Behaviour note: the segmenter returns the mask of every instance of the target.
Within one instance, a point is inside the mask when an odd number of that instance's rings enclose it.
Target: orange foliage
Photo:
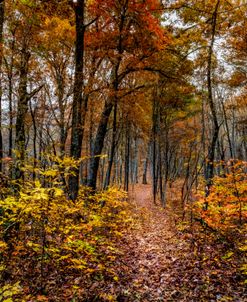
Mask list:
[[[247,217],[247,176],[246,172],[247,166],[247,162],[235,161],[229,161],[227,164],[228,173],[223,176],[215,176],[213,180],[213,185],[210,189],[210,193],[208,197],[200,197],[200,199],[195,206],[195,213],[198,213],[203,220],[209,226],[226,234],[232,234],[242,232],[242,228],[246,227]]]

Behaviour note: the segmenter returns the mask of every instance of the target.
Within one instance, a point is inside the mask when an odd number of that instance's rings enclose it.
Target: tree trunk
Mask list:
[[[167,194],[167,188],[168,180],[170,172],[171,157],[169,155],[170,151],[169,138],[169,125],[166,121],[166,126],[164,130],[165,134],[165,143],[164,156],[164,160],[163,164],[164,164],[163,185],[163,192],[161,202],[162,200],[162,205],[165,209],[166,204]]]
[[[35,170],[37,163],[37,132],[36,115],[36,108],[32,109],[32,106],[30,101],[30,111],[32,119],[33,127],[33,133],[34,131],[33,138],[33,158],[34,156],[33,163],[33,180],[35,180],[36,175]]]
[[[124,190],[128,192],[129,188],[129,179],[130,157],[130,131],[129,122],[127,122],[126,128],[125,145],[125,160],[124,177]]]
[[[99,165],[100,160],[100,156],[102,152],[104,144],[104,140],[107,132],[107,128],[108,122],[114,103],[111,99],[105,102],[105,104],[97,131],[96,137],[94,141],[94,144],[92,157],[90,161],[89,176],[87,185],[94,190],[96,189],[97,176]]]
[[[227,116],[225,108],[224,102],[225,101],[221,100],[222,110],[223,110],[223,114],[226,130],[227,137],[230,153],[230,157],[233,158],[233,151],[232,144],[230,136],[230,131],[227,119]]]
[[[125,14],[127,10],[126,6],[128,5],[128,0],[122,8],[122,12],[120,21],[119,26],[119,33],[117,49],[118,57],[115,64],[114,64],[112,69],[110,86],[112,89],[113,96],[109,96],[108,100],[106,100],[97,131],[96,136],[94,143],[93,152],[92,157],[90,161],[90,169],[89,173],[88,186],[94,190],[96,189],[97,177],[98,170],[99,166],[100,156],[103,148],[104,142],[105,137],[107,132],[107,127],[110,115],[112,111],[114,104],[117,103],[117,96],[119,84],[119,75],[118,75],[120,64],[122,59],[123,49],[122,32],[124,27],[125,19]]]
[[[148,154],[144,162],[143,173],[142,184],[147,184],[147,177],[148,163],[148,156],[149,156]]]
[[[136,134],[134,141],[134,152],[132,162],[132,183],[137,184],[138,182],[138,149],[139,145],[138,142],[138,138]]]
[[[15,45],[16,40],[13,38],[10,49],[11,51],[11,55],[9,65],[6,59],[5,61],[5,65],[7,70],[8,84],[8,100],[9,104],[8,108],[9,110],[9,124],[8,143],[8,156],[11,157],[12,157],[13,147],[13,127],[14,129],[13,122],[14,117],[13,106],[13,78],[14,72],[13,74],[14,66],[14,55]]]
[[[152,144],[151,140],[150,140],[147,147],[147,153],[146,158],[144,162],[143,171],[142,184],[146,184],[148,183],[147,180],[147,175],[149,162],[151,147],[151,142]]]
[[[219,131],[219,127],[216,108],[213,97],[212,78],[212,60],[214,43],[215,39],[217,20],[217,15],[220,2],[220,0],[218,0],[216,4],[214,12],[212,18],[212,33],[211,42],[209,48],[208,58],[207,75],[208,97],[208,101],[212,115],[213,121],[213,134],[210,146],[209,147],[208,157],[208,161],[206,169],[206,173],[205,177],[208,189],[207,188],[208,193],[210,191],[208,190],[211,185],[211,181],[213,177],[214,173],[214,168],[215,150],[216,148]]]
[[[15,179],[19,179],[24,177],[23,171],[21,169],[21,165],[22,167],[25,157],[25,122],[26,114],[28,110],[28,99],[27,86],[28,66],[30,55],[26,43],[23,43],[23,47],[21,53],[20,79],[19,86],[19,95],[17,109],[16,127],[16,131],[15,148],[17,152],[17,158],[20,163],[15,166],[14,177]]]
[[[157,187],[158,178],[157,167],[157,123],[158,119],[157,106],[156,96],[155,94],[153,101],[153,112],[152,123],[153,121],[152,130],[152,175],[153,183],[152,181],[153,193],[153,199],[154,203],[156,203]]]
[[[162,206],[165,207],[165,199],[164,199],[165,197],[163,189],[163,167],[162,162],[161,145],[160,140],[159,138],[158,151],[158,157],[159,173],[158,177],[159,179],[159,184],[160,198]]]
[[[112,135],[111,148],[109,161],[107,170],[105,182],[104,187],[105,190],[109,185],[110,183],[111,172],[113,164],[115,152],[116,145],[116,141],[117,123],[117,104],[115,101],[114,108],[113,125]]]
[[[83,99],[82,93],[84,81],[83,73],[84,67],[84,45],[85,27],[84,20],[85,0],[78,0],[75,6],[76,31],[75,54],[75,72],[73,93],[72,114],[71,146],[70,151],[70,156],[77,160],[81,157],[83,134],[86,113],[87,107],[87,98]],[[77,198],[79,189],[79,167],[72,170],[73,175],[70,175],[68,184],[69,186],[69,195],[70,199],[74,201]]]
[[[43,85],[41,85],[28,94],[27,89],[29,60],[31,55],[28,50],[28,46],[24,40],[23,42],[21,53],[20,77],[19,84],[18,94],[19,94],[17,109],[16,127],[16,131],[15,148],[17,152],[17,158],[20,162],[15,166],[14,173],[14,178],[19,179],[24,177],[23,171],[20,169],[23,165],[25,158],[25,148],[26,150],[25,141],[26,140],[25,133],[25,122],[26,116],[28,109],[28,103],[31,98],[42,89]]]
[[[3,33],[4,15],[4,6],[5,4],[4,0],[0,0],[0,172],[2,171],[2,167],[3,151],[3,147],[2,128],[2,77],[2,68],[3,50]]]
[[[12,157],[13,141],[13,108],[12,91],[13,87],[12,86],[12,73],[11,76],[8,81],[9,83],[9,88],[8,86],[9,92],[8,91],[9,101],[9,135],[8,139],[9,143],[8,154],[9,157]]]
[[[236,145],[235,128],[236,120],[235,111],[236,109],[233,105],[232,110],[232,129],[231,133],[232,149],[233,157],[232,157],[233,159],[238,158],[236,152],[237,147]]]

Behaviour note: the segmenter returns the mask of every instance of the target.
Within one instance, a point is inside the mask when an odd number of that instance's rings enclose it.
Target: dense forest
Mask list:
[[[0,301],[131,301],[246,301],[247,201],[247,4],[245,0],[32,0],[0,0]]]

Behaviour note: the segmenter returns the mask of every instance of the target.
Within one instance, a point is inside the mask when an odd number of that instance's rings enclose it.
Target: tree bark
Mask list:
[[[17,179],[23,178],[24,174],[20,167],[22,166],[25,158],[25,122],[26,114],[28,110],[28,100],[27,85],[28,69],[28,65],[30,57],[30,53],[27,49],[26,43],[24,42],[22,47],[21,54],[20,78],[19,83],[19,96],[17,108],[16,131],[15,148],[17,152],[17,158],[20,164],[16,164],[14,174],[14,178]]]
[[[134,139],[134,149],[132,161],[131,167],[132,165],[132,183],[137,184],[138,182],[138,165],[139,167],[138,158],[139,157],[138,150],[139,144],[137,143],[139,143],[137,135],[137,133]]]
[[[129,122],[127,121],[126,129],[125,142],[125,158],[124,175],[124,190],[128,192],[129,188],[129,184],[130,160],[130,131]]]
[[[30,111],[32,119],[33,129],[33,158],[34,156],[33,163],[33,179],[34,181],[36,176],[35,169],[37,165],[37,132],[36,115],[36,108],[34,108],[33,110],[32,105],[30,101]]]
[[[142,183],[143,184],[147,184],[147,177],[148,163],[148,156],[149,156],[148,154],[144,162],[143,172]]]
[[[152,124],[153,122],[152,129],[152,179],[153,197],[153,201],[156,205],[156,200],[158,181],[157,161],[157,132],[158,112],[158,106],[157,101],[156,99],[157,95],[155,95],[153,101],[153,109]]]
[[[211,181],[213,177],[214,173],[214,165],[215,153],[217,142],[219,131],[219,127],[216,108],[213,97],[212,78],[212,64],[213,50],[215,38],[217,21],[217,15],[220,3],[220,0],[218,0],[216,4],[214,12],[212,18],[212,33],[211,40],[209,48],[208,57],[207,75],[208,97],[208,101],[212,115],[213,121],[213,134],[210,146],[209,145],[208,157],[208,161],[206,169],[206,173],[205,177],[207,184],[208,188],[208,190],[211,185]]]
[[[146,184],[148,183],[147,180],[147,176],[149,161],[150,157],[151,147],[152,142],[151,139],[150,140],[147,147],[147,152],[145,162],[144,160],[143,171],[142,184]]]
[[[114,103],[111,99],[105,102],[105,105],[102,113],[95,140],[94,141],[93,152],[92,157],[90,161],[89,173],[89,177],[87,185],[94,190],[96,189],[97,177],[98,170],[99,168],[100,156],[102,152],[104,144],[104,140],[107,132],[107,127],[110,115],[111,114]]]
[[[4,15],[5,12],[4,7],[5,3],[4,0],[0,0],[0,172],[2,171],[2,167],[3,151],[3,147],[2,128],[2,68],[3,50],[3,33]]]
[[[112,136],[111,148],[109,161],[107,170],[105,182],[104,187],[105,190],[108,187],[110,183],[111,173],[112,168],[114,159],[116,145],[116,141],[117,123],[117,102],[115,102],[114,107],[113,125]]]
[[[9,135],[8,139],[9,141],[8,156],[11,157],[12,157],[13,141],[13,108],[12,91],[13,87],[11,86],[13,85],[12,80],[12,72],[11,70],[11,75],[9,79],[8,78],[9,86],[8,88],[9,90],[8,94],[9,98]]]
[[[226,129],[226,133],[229,147],[230,155],[231,158],[233,158],[233,153],[232,142],[230,136],[230,131],[227,119],[226,109],[225,108],[224,102],[221,98],[221,103],[222,107],[224,120]]]
[[[73,92],[72,115],[71,145],[70,152],[70,156],[77,160],[81,157],[83,134],[86,113],[87,107],[87,98],[83,100],[83,96],[84,74],[83,76],[84,68],[84,46],[85,26],[84,22],[85,16],[85,0],[78,0],[75,6],[76,31],[75,54],[75,68],[74,85]],[[79,189],[79,168],[76,168],[71,171],[73,174],[69,178],[68,184],[69,190],[69,198],[74,201],[77,198]]]

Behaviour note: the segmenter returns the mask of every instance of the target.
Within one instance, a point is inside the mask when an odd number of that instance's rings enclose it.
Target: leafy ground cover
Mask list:
[[[83,189],[77,202],[68,201],[63,191],[58,186],[48,187],[43,186],[39,181],[30,182],[23,187],[18,195],[6,191],[6,197],[1,200],[1,219],[0,228],[1,232],[0,249],[0,267],[1,279],[0,300],[5,302],[16,301],[77,301],[91,299],[88,295],[92,293],[90,289],[94,282],[103,280],[114,284],[118,279],[114,267],[115,260],[118,255],[118,250],[116,244],[122,236],[121,231],[125,229],[129,222],[128,207],[125,201],[126,197],[125,193],[113,188],[101,193],[93,194]],[[95,296],[99,291],[94,291]]]
[[[141,220],[139,225],[131,235],[127,237],[125,263],[129,269],[123,290],[125,290],[125,298],[119,301],[241,301],[245,301],[247,297],[244,282],[244,276],[240,270],[243,260],[238,253],[232,259],[232,255],[229,251],[229,243],[223,241],[212,233],[203,231],[200,225],[196,224],[184,226],[178,223],[173,213],[154,205],[151,198],[151,187],[141,185],[135,189],[133,198],[137,215]],[[170,193],[170,198],[177,199],[178,193],[176,185]]]
[[[141,301],[246,301],[246,296],[243,273],[241,269],[242,263],[241,253],[233,253],[231,245],[211,232],[201,228],[201,224],[180,224],[172,211],[153,204],[151,196],[151,185],[136,185],[131,194],[130,207],[125,201],[126,195],[114,189],[91,197],[88,204],[87,192],[81,192],[81,202],[74,204],[64,199],[59,190],[51,195],[50,189],[43,189],[37,182],[35,187],[21,193],[22,205],[14,199],[5,199],[5,218],[13,223],[6,226],[6,221],[1,223],[2,230],[8,228],[8,238],[1,238],[1,301],[118,301],[122,302]],[[175,185],[168,195],[176,203],[178,192]],[[42,190],[42,195],[34,195]]]

